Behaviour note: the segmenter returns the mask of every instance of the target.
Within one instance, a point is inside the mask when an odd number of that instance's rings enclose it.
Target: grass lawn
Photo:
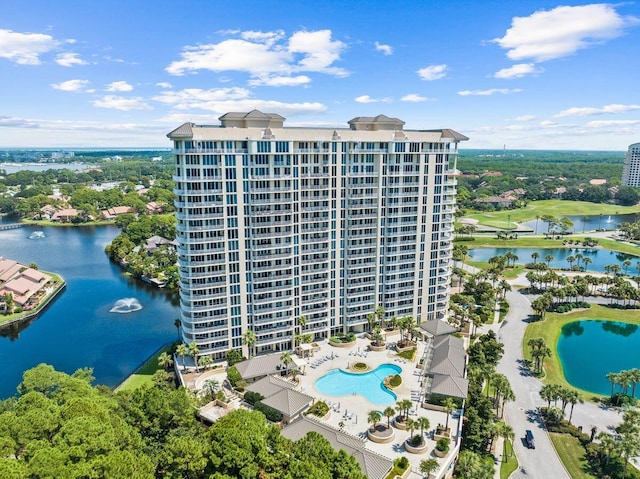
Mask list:
[[[580,443],[578,439],[568,434],[553,433],[549,433],[550,438],[557,453],[572,479],[596,479],[596,477],[588,472],[590,469],[587,461],[585,457],[585,449]]]
[[[152,385],[152,377],[159,369],[157,358],[164,352],[170,353],[171,345],[167,345],[160,350],[156,352],[139,368],[116,388],[116,391],[130,391],[138,388],[146,384]]]
[[[79,226],[92,226],[113,225],[115,221],[111,220],[98,220],[90,221],[82,223],[75,224],[70,222],[64,222],[45,220],[36,220],[23,218],[21,221],[22,223],[31,225],[40,226],[72,227]]]
[[[601,305],[593,304],[590,309],[573,311],[569,313],[547,313],[544,320],[529,324],[525,332],[522,345],[524,359],[531,360],[530,349],[527,345],[529,339],[541,337],[545,339],[547,346],[551,348],[553,352],[551,357],[545,359],[544,364],[546,376],[542,381],[548,384],[557,384],[575,389],[581,393],[583,399],[597,402],[603,397],[595,393],[581,390],[572,386],[566,381],[556,349],[562,327],[569,322],[581,320],[610,320],[636,324],[640,324],[640,315],[637,310],[620,310],[608,308]]]
[[[580,201],[558,200],[542,200],[530,202],[525,208],[488,212],[484,212],[470,211],[465,217],[476,219],[481,224],[489,226],[507,229],[509,218],[511,223],[535,220],[536,216],[551,215],[557,217],[574,216],[627,214],[640,212],[640,206],[624,206],[595,203]],[[512,223],[509,228],[516,227]],[[541,221],[540,226],[546,225]]]
[[[511,441],[506,441],[505,444],[508,458],[506,462],[501,462],[500,471],[500,479],[508,479],[511,474],[517,469],[519,464],[515,455]]]

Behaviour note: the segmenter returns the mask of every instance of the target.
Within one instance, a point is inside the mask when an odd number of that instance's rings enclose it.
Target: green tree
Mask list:
[[[434,458],[431,458],[420,461],[420,471],[425,478],[429,478],[430,474],[438,470],[439,466],[438,460]]]
[[[157,359],[158,363],[158,365],[162,368],[166,370],[170,368],[173,364],[174,363],[172,357],[165,351],[160,354]]]
[[[183,367],[183,371],[186,371],[186,364],[184,359],[186,355],[190,354],[189,353],[188,347],[183,342],[176,347],[176,354],[181,357]]]
[[[371,432],[375,432],[375,426],[381,419],[381,414],[376,410],[370,410],[368,414],[368,422],[371,423]]]
[[[253,351],[254,346],[257,340],[256,334],[251,330],[248,330],[243,334],[242,339],[242,343],[248,347],[250,357],[254,355],[255,351]]]

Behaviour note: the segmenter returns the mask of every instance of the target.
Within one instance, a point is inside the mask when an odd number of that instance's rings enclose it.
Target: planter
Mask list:
[[[433,451],[436,456],[440,458],[444,458],[448,453],[450,451],[445,452],[438,450],[440,449],[434,448],[434,450]]]
[[[391,442],[395,439],[395,431],[390,427],[385,426],[381,424],[375,424],[375,429],[372,433],[371,428],[367,428],[367,435],[368,439],[375,443],[379,443],[383,444]]]
[[[354,341],[345,343],[341,342],[337,342],[329,341],[329,344],[334,347],[341,348],[348,348],[352,346],[356,343],[355,339]]]
[[[370,350],[373,351],[385,351],[386,349],[386,343],[383,342],[381,345],[377,345],[377,346],[372,343],[370,345]]]
[[[428,445],[427,441],[423,438],[423,443],[419,446],[414,446],[410,444],[410,439],[406,439],[404,443],[405,450],[410,453],[415,454],[422,454],[426,453],[428,449]]]
[[[396,345],[396,351],[400,353],[400,352],[409,351],[416,347],[416,343],[414,342],[409,341],[400,346]]]
[[[394,418],[393,423],[396,428],[402,430],[407,430],[406,423],[403,421],[397,421],[396,418]]]

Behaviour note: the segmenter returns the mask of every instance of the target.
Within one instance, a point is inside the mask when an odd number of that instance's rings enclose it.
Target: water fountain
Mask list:
[[[116,301],[114,305],[109,312],[114,313],[124,314],[133,312],[141,310],[143,307],[140,303],[136,298],[124,298]]]
[[[606,223],[611,223],[612,221],[612,220],[611,216],[608,216],[608,220],[607,218]]]
[[[46,237],[43,231],[35,231],[29,235],[28,238],[31,239],[41,239]]]

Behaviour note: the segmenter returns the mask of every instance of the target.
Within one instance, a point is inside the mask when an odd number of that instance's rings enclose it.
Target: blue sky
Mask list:
[[[416,1],[245,1],[190,0],[26,1],[4,2],[0,24],[0,147],[170,147],[165,134],[186,121],[215,125],[219,116],[228,111],[260,110],[284,115],[288,126],[344,126],[352,117],[384,114],[405,120],[407,128],[452,128],[472,138],[463,148],[623,150],[640,139],[640,5],[632,2],[606,3],[484,0]]]

